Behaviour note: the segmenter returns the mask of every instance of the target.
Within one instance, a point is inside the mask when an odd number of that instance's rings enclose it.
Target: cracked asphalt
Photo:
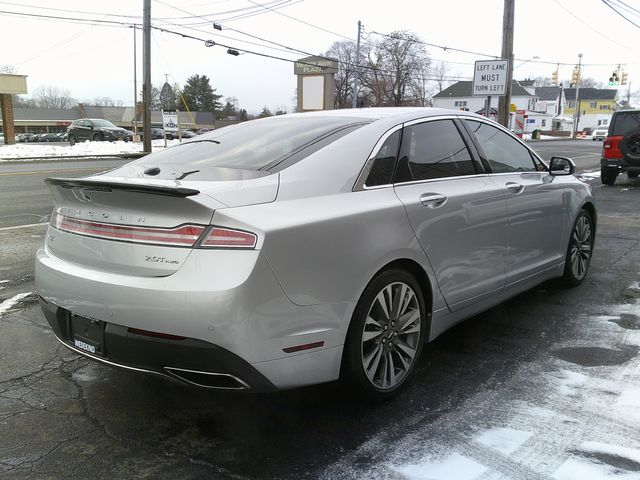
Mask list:
[[[154,378],[108,368],[77,356],[55,340],[31,293],[4,312],[0,308],[0,479],[116,478],[225,479],[328,478],[408,478],[403,473],[379,469],[393,450],[413,439],[467,437],[470,428],[495,414],[499,398],[536,402],[540,379],[548,374],[550,360],[581,372],[607,372],[601,369],[625,367],[631,373],[630,388],[640,389],[638,346],[629,342],[629,335],[640,329],[640,318],[633,313],[611,314],[614,309],[639,301],[640,289],[632,286],[640,279],[640,180],[630,181],[623,174],[614,187],[604,187],[592,180],[599,207],[599,230],[590,275],[582,286],[566,291],[549,282],[457,326],[426,347],[413,383],[400,397],[381,405],[361,404],[333,384],[267,395],[235,394],[194,390]],[[20,293],[33,292],[33,253],[44,237],[44,226],[0,230],[0,283],[0,303]],[[503,476],[481,478],[551,478],[543,469],[521,468],[512,460],[498,457],[484,461]],[[631,447],[640,448],[640,422],[608,422]],[[640,475],[639,463],[598,452],[590,454],[597,461]],[[563,447],[568,453],[579,450],[572,440],[591,433],[593,428],[576,421],[562,428],[572,427]],[[585,316],[610,316],[608,334],[594,337],[594,329],[584,328]],[[592,424],[608,423],[605,413],[590,420]],[[553,399],[546,398],[545,408],[553,408]],[[421,444],[412,440],[413,450]],[[37,200],[42,192],[32,192]]]

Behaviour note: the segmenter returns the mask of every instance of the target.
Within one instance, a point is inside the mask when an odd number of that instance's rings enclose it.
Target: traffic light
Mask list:
[[[623,71],[621,75],[621,78],[620,85],[626,85],[627,83],[628,77],[628,73]]]
[[[558,70],[556,70],[552,72],[551,79],[552,85],[557,86],[558,84]]]
[[[612,86],[614,85],[618,85],[618,80],[619,82],[618,76],[616,71],[614,71],[613,70],[612,75],[609,79],[608,85]]]
[[[577,86],[577,85],[579,81],[579,69],[577,66],[573,68],[571,83],[573,87]]]

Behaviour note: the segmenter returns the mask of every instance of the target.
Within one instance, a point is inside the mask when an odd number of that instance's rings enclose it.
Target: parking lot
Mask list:
[[[384,404],[366,404],[347,396],[338,385],[331,384],[273,394],[230,394],[189,389],[160,380],[98,365],[70,352],[57,342],[37,307],[33,282],[33,255],[44,235],[53,203],[41,179],[51,176],[81,176],[123,164],[124,160],[0,163],[0,432],[0,478],[327,478],[541,479],[640,478],[640,206],[640,180],[630,181],[622,174],[612,188],[600,185],[598,174],[601,143],[585,140],[537,142],[531,145],[547,160],[554,154],[573,157],[582,176],[593,185],[599,211],[597,240],[590,275],[582,286],[568,291],[552,283],[541,285],[485,313],[465,321],[425,347],[414,381],[402,395]]]

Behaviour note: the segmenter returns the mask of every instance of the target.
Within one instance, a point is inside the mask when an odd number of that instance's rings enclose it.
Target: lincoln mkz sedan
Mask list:
[[[573,176],[575,166],[569,158],[553,157],[548,166],[529,147],[501,126],[474,114],[439,109],[393,108],[304,113],[261,119],[219,129],[102,174],[77,179],[47,178],[56,202],[44,245],[36,254],[36,281],[42,309],[58,340],[70,349],[102,363],[206,388],[269,391],[339,380],[369,398],[384,399],[398,392],[412,376],[424,345],[457,323],[554,277],[571,286],[581,283],[587,274],[594,244],[596,212],[590,186]]]

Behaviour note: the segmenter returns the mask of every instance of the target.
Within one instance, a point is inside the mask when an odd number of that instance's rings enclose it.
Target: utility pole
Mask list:
[[[498,122],[509,129],[511,94],[512,90],[513,72],[513,49],[514,27],[514,0],[504,0],[503,23],[502,58],[508,60],[506,86],[504,96],[499,97],[498,108]]]
[[[357,108],[358,89],[359,77],[359,71],[360,67],[359,63],[360,57],[360,47],[361,29],[362,25],[360,19],[358,22],[358,28],[356,48],[355,68],[352,98],[352,108]]]
[[[138,136],[137,127],[138,114],[137,103],[138,94],[137,87],[137,39],[136,41],[137,33],[137,28],[134,24],[133,29],[133,60],[134,66],[133,70],[134,76],[134,106],[133,119],[134,138],[137,142],[137,134]]]
[[[143,17],[143,104],[144,108],[143,119],[143,151],[146,153],[151,153],[151,57],[151,0],[144,0]]]
[[[575,139],[578,131],[581,113],[579,91],[580,93],[581,71],[581,63],[583,54],[581,52],[578,56],[579,60],[577,70],[576,93],[576,110],[574,126],[574,133],[573,138]]]

